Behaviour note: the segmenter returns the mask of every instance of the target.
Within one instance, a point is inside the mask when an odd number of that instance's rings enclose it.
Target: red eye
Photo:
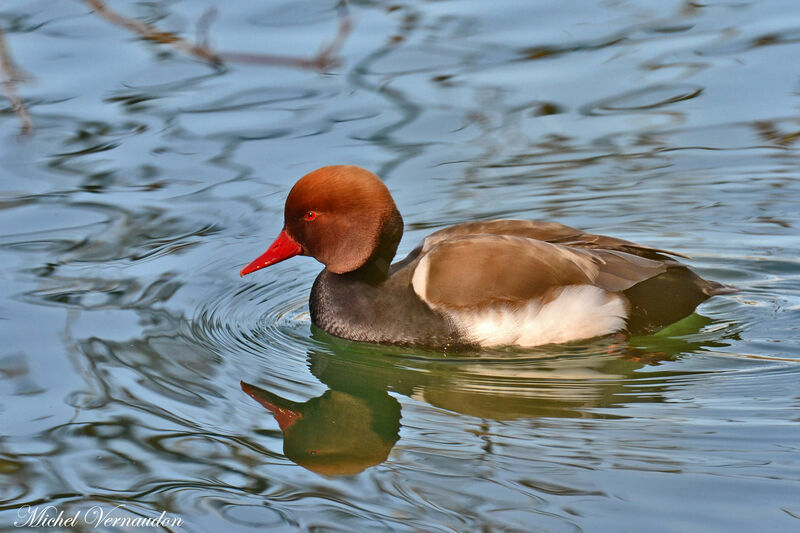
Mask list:
[[[312,221],[317,217],[317,213],[313,211],[308,211],[310,212],[306,212],[304,216],[304,220],[308,221]]]

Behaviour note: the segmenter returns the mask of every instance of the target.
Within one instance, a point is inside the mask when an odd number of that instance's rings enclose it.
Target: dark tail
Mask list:
[[[706,284],[702,289],[703,292],[710,297],[717,295],[722,295],[735,293],[740,291],[737,287],[713,281],[705,280]]]
[[[715,295],[729,294],[738,290],[734,287],[720,283],[703,279],[684,265],[679,264],[671,268],[667,268],[666,272],[637,284],[623,292],[630,302],[630,311],[628,321],[628,330],[633,334],[648,334],[654,332],[691,314],[700,303]]]

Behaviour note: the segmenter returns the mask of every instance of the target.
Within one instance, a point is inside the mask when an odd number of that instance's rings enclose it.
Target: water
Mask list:
[[[7,99],[0,97],[0,339],[0,526],[11,529],[29,507],[50,505],[83,518],[93,506],[113,516],[157,517],[163,511],[184,521],[176,530],[621,531],[788,531],[800,528],[800,259],[800,98],[800,10],[794,1],[693,3],[673,2],[354,2],[349,7],[355,25],[340,54],[341,63],[322,72],[238,63],[217,69],[98,18],[81,2],[3,1],[0,22],[10,53],[34,81],[16,86],[37,128],[25,137]],[[240,280],[238,270],[265,248],[280,229],[284,196],[297,178],[318,166],[342,162],[363,165],[385,178],[407,223],[401,255],[434,229],[466,220],[503,217],[547,219],[688,254],[701,275],[741,287],[741,292],[707,301],[696,314],[656,335],[628,340],[602,339],[568,346],[452,354],[353,344],[330,337],[310,326],[306,296],[320,265],[301,257]],[[226,2],[207,32],[212,45],[220,50],[310,56],[334,38],[339,18],[334,1]],[[118,11],[191,39],[207,3],[112,2]],[[303,414],[282,433],[292,414],[273,416],[264,403]]]

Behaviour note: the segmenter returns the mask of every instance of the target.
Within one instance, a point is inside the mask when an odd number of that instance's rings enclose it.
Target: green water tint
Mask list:
[[[704,342],[687,340],[685,336],[698,333],[712,322],[709,318],[694,314],[655,335],[630,339],[604,339],[573,344],[571,354],[562,346],[545,347],[534,351],[517,349],[471,352],[463,350],[455,352],[415,350],[364,344],[337,339],[314,327],[314,338],[330,345],[330,351],[310,351],[307,364],[316,378],[330,388],[322,394],[305,402],[296,402],[242,381],[242,390],[272,412],[284,435],[284,453],[292,461],[312,471],[326,475],[352,475],[385,461],[399,437],[402,416],[400,404],[390,393],[403,395],[455,413],[483,419],[504,420],[545,417],[572,418],[616,418],[622,416],[607,410],[625,404],[663,401],[660,390],[669,384],[675,372],[656,372],[659,363],[672,360],[679,354],[704,349]],[[647,373],[638,372],[645,366],[651,367]]]

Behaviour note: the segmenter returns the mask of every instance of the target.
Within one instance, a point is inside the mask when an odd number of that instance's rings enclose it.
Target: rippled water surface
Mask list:
[[[795,0],[758,2],[520,1],[351,2],[351,27],[335,62],[316,70],[241,60],[212,65],[93,14],[87,1],[11,0],[0,4],[0,25],[7,50],[25,77],[0,96],[0,527],[12,529],[30,507],[50,505],[71,515],[96,507],[119,516],[157,517],[163,511],[184,521],[172,530],[477,531],[790,531],[800,529],[800,7]],[[392,191],[406,222],[402,255],[432,230],[461,221],[499,217],[547,219],[688,254],[699,273],[742,289],[702,304],[697,313],[657,335],[524,350],[445,353],[353,344],[330,337],[310,325],[306,298],[320,265],[300,257],[240,280],[238,269],[262,252],[281,227],[284,196],[298,177],[320,166],[344,161],[377,171]],[[310,57],[332,40],[345,14],[333,1],[219,2],[215,18],[203,1],[115,1],[107,5],[124,15],[194,41],[197,33],[219,51]],[[35,129],[25,136],[9,99],[11,89],[23,99]]]

